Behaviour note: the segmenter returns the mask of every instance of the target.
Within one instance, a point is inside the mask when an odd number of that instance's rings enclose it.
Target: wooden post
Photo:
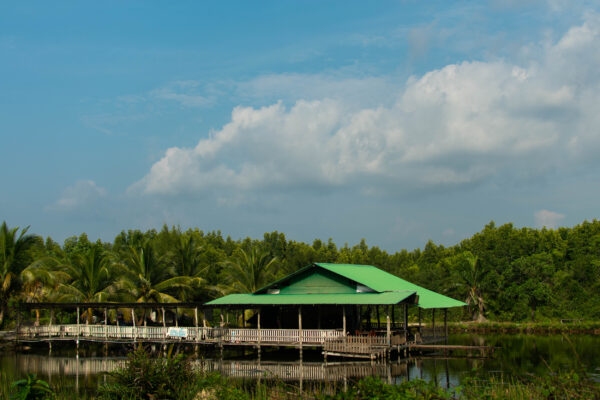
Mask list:
[[[167,327],[166,326],[165,311],[164,307],[161,307],[162,315],[162,320],[163,328]]]
[[[394,306],[396,305],[391,305],[391,312],[392,324],[392,328],[396,327],[395,326],[395,308]]]
[[[403,321],[405,336],[405,340],[407,344],[408,340],[408,304],[405,303],[404,305],[403,314],[404,321]]]
[[[300,348],[302,348],[303,339],[302,322],[302,308],[300,305],[298,308],[298,324],[299,340]]]
[[[178,327],[178,307],[175,307],[175,326]]]
[[[342,307],[343,315],[343,335],[346,336],[347,334],[347,330],[346,313],[346,307],[344,306]]]
[[[105,338],[108,338],[108,331],[107,327],[108,323],[108,312],[106,307],[105,306],[104,313],[104,322]]]
[[[377,325],[377,329],[380,329],[380,320],[379,305],[376,305],[376,309]]]
[[[390,317],[390,313],[389,306],[387,306],[386,309],[386,333],[387,343],[389,347],[391,343],[391,332]]]
[[[445,340],[445,344],[449,343],[448,342],[448,333],[447,316],[447,308],[444,308],[444,324]]]
[[[257,320],[258,338],[258,342],[259,350],[260,352],[261,336],[261,324],[260,326],[261,318],[261,311],[259,307],[257,315]]]
[[[422,308],[418,307],[418,323],[419,333],[421,333],[421,309]]]
[[[199,331],[198,326],[199,328],[198,315],[198,307],[195,307],[195,315],[194,313],[195,319],[195,323],[196,341],[197,343],[200,339]],[[197,351],[197,348],[196,349]]]
[[[131,311],[132,319],[132,326],[133,338],[134,342],[137,338],[136,331],[135,312],[133,308],[132,307]]]
[[[224,327],[224,320],[223,309],[220,309],[220,327]]]
[[[435,307],[432,311],[432,321],[433,335],[434,340],[436,336],[435,323]]]
[[[81,336],[80,335],[80,309],[81,308],[77,307],[77,337]]]

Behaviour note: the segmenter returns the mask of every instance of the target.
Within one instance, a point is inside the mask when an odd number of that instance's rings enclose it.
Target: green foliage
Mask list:
[[[48,383],[43,380],[37,378],[35,374],[28,374],[26,378],[14,382],[11,386],[12,392],[10,398],[14,400],[35,400],[50,399],[54,397],[54,393],[48,384]]]
[[[231,259],[223,264],[229,286],[228,291],[239,293],[252,293],[271,283],[274,277],[274,268],[277,260],[271,257],[268,253],[257,246],[253,246],[247,251],[239,249]]]
[[[414,380],[395,385],[391,385],[384,383],[381,379],[373,377],[368,377],[361,380],[354,386],[350,387],[348,391],[344,392],[339,392],[332,396],[324,396],[323,400],[348,400],[352,399],[363,400],[371,399],[376,400],[425,400],[448,399],[453,398],[454,392],[445,390],[436,386],[435,384],[421,380]]]
[[[197,374],[191,366],[190,361],[181,355],[153,358],[141,347],[129,355],[126,366],[108,374],[112,381],[99,387],[99,398],[106,400],[129,399],[133,400],[150,399],[176,399],[180,400],[193,399],[200,388],[197,378]]]
[[[593,220],[570,228],[548,229],[517,228],[510,224],[499,226],[492,222],[471,237],[454,246],[447,247],[428,241],[422,249],[405,250],[389,253],[362,240],[357,244],[338,247],[332,240],[315,239],[311,244],[290,240],[281,232],[265,233],[261,240],[247,238],[234,240],[218,231],[204,232],[197,229],[182,230],[178,227],[165,226],[160,230],[132,230],[120,232],[112,243],[91,242],[85,233],[68,238],[62,247],[47,237],[45,242],[37,236],[27,234],[27,229],[8,228],[4,222],[0,230],[0,322],[11,301],[57,301],[52,296],[60,290],[61,298],[87,302],[128,300],[151,301],[206,301],[228,292],[252,292],[313,262],[361,263],[373,265],[432,290],[468,302],[471,307],[451,311],[450,318],[519,322],[529,320],[536,322],[563,319],[600,320],[600,241],[600,221]]]

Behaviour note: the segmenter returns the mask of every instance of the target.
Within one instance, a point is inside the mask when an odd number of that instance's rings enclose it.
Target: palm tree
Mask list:
[[[34,235],[27,235],[28,227],[21,229],[20,234],[17,234],[19,227],[9,229],[4,221],[0,227],[0,326],[2,325],[7,309],[9,299],[13,296],[20,286],[20,277],[21,273],[31,261],[31,250],[39,239]]]
[[[121,255],[125,267],[123,279],[119,283],[124,288],[130,289],[131,295],[136,302],[175,302],[180,301],[172,294],[179,289],[187,289],[198,284],[202,281],[200,277],[180,276],[175,276],[173,267],[167,262],[166,258],[157,256],[151,241],[147,240],[140,246],[128,246]]]
[[[58,291],[58,284],[66,282],[70,279],[70,276],[56,267],[62,264],[56,259],[49,257],[45,257],[37,260],[24,269],[20,275],[22,285],[20,297],[24,302],[33,303],[57,299]],[[36,325],[39,325],[40,314],[38,309],[36,309]]]
[[[126,290],[131,300],[138,302],[177,302],[181,299],[175,298],[175,293],[181,293],[198,286],[204,281],[200,277],[180,276],[175,275],[173,266],[169,264],[166,256],[157,256],[151,240],[146,240],[143,244],[138,246],[130,245],[120,254],[124,267],[124,273],[119,283],[119,287]],[[145,320],[145,309],[141,320]]]
[[[175,244],[173,250],[169,251],[166,256],[170,265],[171,265],[176,276],[185,276],[193,278],[200,278],[204,282],[204,277],[209,268],[202,258],[202,246],[197,244],[193,234],[181,235],[176,238]],[[194,297],[194,293],[192,293],[189,286],[186,286],[177,292],[180,300],[190,300]]]
[[[484,270],[481,264],[479,257],[466,250],[461,256],[462,260],[456,268],[455,271],[460,281],[458,285],[467,288],[467,295],[465,301],[470,306],[477,306],[477,311],[473,313],[473,320],[480,322],[487,320],[484,316],[486,302],[483,296],[483,292],[482,285],[487,271]]]
[[[267,285],[274,276],[274,267],[278,259],[272,257],[265,251],[254,245],[249,252],[239,249],[232,258],[232,259],[223,263],[225,272],[228,279],[230,292],[245,293],[252,293]]]
[[[175,248],[170,252],[168,256],[174,268],[176,275],[180,276],[201,277],[206,272],[208,268],[204,263],[201,256],[202,246],[197,244],[194,237],[191,233],[188,237],[183,236],[179,237],[175,245]]]
[[[68,283],[59,283],[58,288],[60,301],[81,302],[104,302],[108,301],[117,294],[117,290],[115,269],[106,251],[98,245],[94,245],[84,252],[75,254],[66,260],[61,266],[63,270],[70,278]],[[92,314],[91,308],[88,308],[86,315],[88,323],[91,322]]]

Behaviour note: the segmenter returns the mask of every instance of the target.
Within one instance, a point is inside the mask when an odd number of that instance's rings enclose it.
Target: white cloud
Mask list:
[[[564,219],[565,215],[555,212],[547,210],[541,210],[534,213],[536,226],[540,228],[545,227],[552,229],[557,228],[560,221]]]
[[[582,25],[571,29],[557,42],[530,53],[538,55],[522,65],[501,61],[453,64],[410,79],[402,89],[380,87],[387,81],[379,77],[353,80],[354,91],[344,93],[344,86],[318,76],[311,81],[304,76],[266,77],[251,82],[245,89],[252,91],[276,92],[281,81],[296,89],[308,81],[312,86],[305,89],[304,98],[287,107],[280,102],[260,108],[236,106],[228,124],[201,141],[193,148],[171,147],[145,177],[130,187],[130,191],[148,194],[175,195],[183,194],[215,196],[222,200],[244,198],[243,194],[268,190],[288,192],[293,189],[333,190],[344,187],[365,194],[379,194],[389,192],[408,194],[440,188],[455,188],[479,183],[499,174],[528,178],[554,168],[565,168],[592,157],[600,146],[600,113],[595,109],[600,101],[600,19],[592,14]],[[357,107],[356,102],[362,87],[367,94],[370,85],[377,85],[382,99],[393,98],[389,101]]]
[[[79,180],[75,184],[64,189],[61,196],[57,201],[52,208],[65,210],[78,208],[79,207],[88,205],[97,201],[102,198],[106,197],[107,193],[106,189],[97,186],[95,182],[91,180]]]

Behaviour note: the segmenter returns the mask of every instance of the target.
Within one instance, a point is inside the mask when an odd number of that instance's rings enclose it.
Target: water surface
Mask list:
[[[498,347],[492,358],[480,358],[478,352],[455,354],[430,353],[399,360],[395,357],[388,361],[379,362],[359,361],[329,357],[326,364],[319,351],[304,350],[300,361],[298,350],[290,349],[275,350],[271,349],[263,350],[259,359],[257,352],[253,350],[230,349],[225,351],[222,360],[219,353],[206,349],[195,352],[192,345],[178,349],[196,357],[195,365],[203,370],[218,371],[227,376],[249,380],[275,380],[304,385],[332,382],[347,382],[371,375],[378,376],[391,383],[419,378],[434,382],[443,387],[457,386],[476,369],[486,375],[501,375],[505,377],[518,377],[527,374],[544,375],[548,373],[582,368],[597,378],[600,374],[600,336],[586,335],[563,336],[559,335],[460,334],[449,337],[449,343],[454,344]],[[53,351],[49,353],[47,344],[39,344],[17,353],[7,353],[0,355],[0,370],[5,379],[14,380],[28,373],[34,373],[50,382],[74,387],[80,391],[84,390],[93,391],[98,383],[106,379],[103,373],[122,365],[126,359],[126,352],[132,349],[121,346],[110,346],[107,356],[103,345],[83,345],[77,358],[73,343],[54,344]]]

